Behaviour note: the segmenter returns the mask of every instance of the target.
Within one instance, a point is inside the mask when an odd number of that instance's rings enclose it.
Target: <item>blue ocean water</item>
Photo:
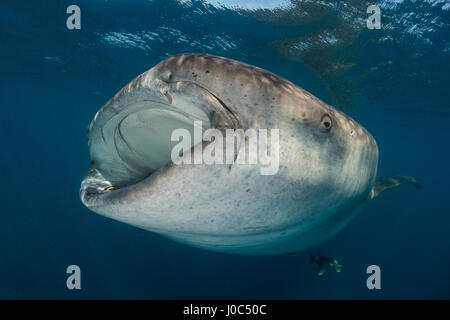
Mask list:
[[[450,81],[450,4],[449,0],[317,1],[177,1],[173,0],[93,1],[3,1],[0,5],[0,124],[1,142],[0,298],[53,298],[224,299],[391,299],[416,298],[435,299],[450,298],[450,216],[449,201]],[[100,107],[129,81],[168,56],[185,52],[200,52],[224,56],[262,67],[290,80],[327,102],[343,110],[368,129],[376,139],[380,150],[379,175],[406,174],[416,177],[423,186],[420,192],[409,186],[390,190],[367,205],[352,223],[335,237],[297,256],[243,256],[214,253],[184,246],[151,233],[96,215],[82,205],[78,194],[81,180],[90,165],[85,129]],[[309,263],[309,252],[335,256],[345,266],[342,272],[317,276]],[[82,290],[67,290],[66,285],[66,267],[74,263],[82,269]],[[373,264],[381,266],[382,290],[367,290],[366,267]],[[370,30],[366,28],[367,6],[377,3],[381,10],[381,30]],[[81,30],[68,30],[66,8],[73,3],[81,8]]]

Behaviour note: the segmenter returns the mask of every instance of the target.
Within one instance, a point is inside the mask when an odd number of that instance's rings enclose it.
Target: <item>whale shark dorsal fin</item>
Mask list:
[[[369,199],[372,199],[378,196],[382,192],[388,189],[399,186],[403,184],[410,184],[414,185],[418,189],[422,188],[420,184],[415,178],[409,176],[399,175],[395,175],[393,176],[389,176],[381,177],[377,178],[372,189],[369,194]]]

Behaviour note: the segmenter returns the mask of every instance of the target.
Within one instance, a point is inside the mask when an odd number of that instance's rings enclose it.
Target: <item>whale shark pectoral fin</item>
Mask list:
[[[418,189],[422,188],[420,184],[414,177],[399,175],[389,176],[377,178],[373,187],[369,195],[369,199],[372,199],[378,196],[382,192],[388,189],[399,186],[403,184],[410,184],[414,185]]]

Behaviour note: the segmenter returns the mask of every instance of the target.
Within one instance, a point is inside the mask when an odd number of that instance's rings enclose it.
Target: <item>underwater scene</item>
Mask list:
[[[450,299],[450,126],[450,0],[318,0],[88,0],[0,1],[0,119],[1,147],[0,299]]]

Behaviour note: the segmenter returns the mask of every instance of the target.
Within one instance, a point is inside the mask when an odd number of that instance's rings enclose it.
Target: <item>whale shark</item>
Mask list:
[[[420,185],[414,178],[403,175],[377,178],[378,150],[376,141],[366,129],[341,111],[327,104],[293,83],[264,69],[231,59],[205,54],[182,54],[167,58],[134,79],[107,102],[97,113],[88,128],[88,143],[91,161],[91,166],[81,184],[80,195],[82,203],[91,210],[103,216],[159,234],[165,237],[194,247],[225,253],[257,255],[269,255],[300,252],[328,239],[343,229],[367,203],[387,189],[404,184]],[[259,163],[208,164],[173,161],[172,152],[175,142],[171,139],[173,131],[181,128],[189,132],[219,130],[276,129],[280,133],[276,148],[270,148],[271,152],[278,152],[279,168],[275,174],[262,175]],[[238,136],[234,156],[239,159],[241,152],[249,156],[258,151],[251,148],[246,137]],[[190,142],[191,150],[210,144],[201,137]],[[189,152],[180,152],[177,156],[182,160]]]

